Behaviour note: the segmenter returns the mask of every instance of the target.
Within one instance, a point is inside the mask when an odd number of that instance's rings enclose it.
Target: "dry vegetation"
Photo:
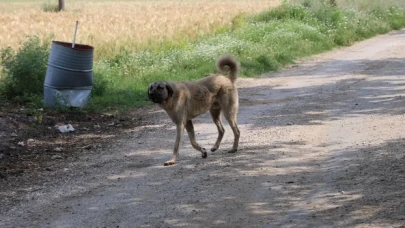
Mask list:
[[[193,0],[149,1],[138,0],[134,1],[104,1],[86,2],[79,0],[71,0],[66,2],[67,11],[59,13],[44,12],[42,8],[45,2],[33,0],[29,0],[21,2],[12,2],[0,3],[0,23],[3,27],[0,31],[0,47],[10,46],[16,47],[25,35],[32,35],[37,34],[42,37],[51,34],[58,40],[71,42],[75,21],[79,20],[79,28],[77,42],[95,46],[98,54],[106,56],[112,56],[123,49],[135,49],[151,41],[158,41],[167,38],[176,38],[189,39],[212,31],[220,26],[230,24],[234,16],[240,13],[249,13],[261,11],[281,3],[281,0],[211,0],[197,1]]]

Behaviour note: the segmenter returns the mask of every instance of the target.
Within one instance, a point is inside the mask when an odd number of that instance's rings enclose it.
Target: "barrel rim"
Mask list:
[[[83,51],[94,50],[94,47],[93,47],[89,45],[79,44],[75,44],[75,46],[76,47],[72,48],[72,43],[68,42],[58,41],[52,41],[52,43],[60,45],[64,47],[68,47],[75,50]]]

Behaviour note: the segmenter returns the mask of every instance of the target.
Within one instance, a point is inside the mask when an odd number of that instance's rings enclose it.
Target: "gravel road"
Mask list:
[[[83,155],[77,162],[63,164],[50,182],[38,188],[28,189],[20,201],[0,210],[0,227],[258,227],[263,228],[286,227],[405,227],[405,131],[403,127],[405,108],[405,30],[373,38],[349,47],[312,57],[282,71],[253,79],[239,79],[238,84],[240,98],[239,125],[241,132],[240,150],[234,155],[224,152],[231,147],[233,134],[224,120],[226,132],[221,148],[204,159],[191,146],[186,135],[180,151],[179,164],[164,168],[163,163],[170,158],[175,138],[175,128],[164,112],[155,107],[134,111],[134,117],[143,119],[143,125],[131,128],[132,135],[113,142],[103,150]],[[207,113],[195,121],[198,142],[208,148],[214,143],[217,135],[215,126]]]

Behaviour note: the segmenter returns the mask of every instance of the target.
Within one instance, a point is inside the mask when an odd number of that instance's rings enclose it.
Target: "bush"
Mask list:
[[[94,72],[93,75],[93,81],[92,96],[101,96],[105,95],[108,89],[108,87],[109,81],[105,79],[102,73]]]
[[[10,47],[0,50],[1,63],[2,67],[1,74],[2,75],[1,79],[0,94],[6,98],[14,101],[23,102],[28,102],[32,100],[32,98],[43,93],[43,84],[46,72],[47,63],[49,55],[49,42],[41,42],[39,36],[28,36],[17,51],[15,51]]]
[[[45,3],[43,3],[42,6],[42,10],[45,12],[59,12],[59,6],[56,4],[49,2]]]

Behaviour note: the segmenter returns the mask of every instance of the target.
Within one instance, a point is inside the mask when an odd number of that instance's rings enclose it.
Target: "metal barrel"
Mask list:
[[[72,43],[56,41],[52,41],[52,43],[44,84],[44,104],[50,106],[60,105],[78,107],[83,107],[87,104],[93,84],[93,56],[94,48],[88,45],[76,44],[74,48],[72,48]]]

